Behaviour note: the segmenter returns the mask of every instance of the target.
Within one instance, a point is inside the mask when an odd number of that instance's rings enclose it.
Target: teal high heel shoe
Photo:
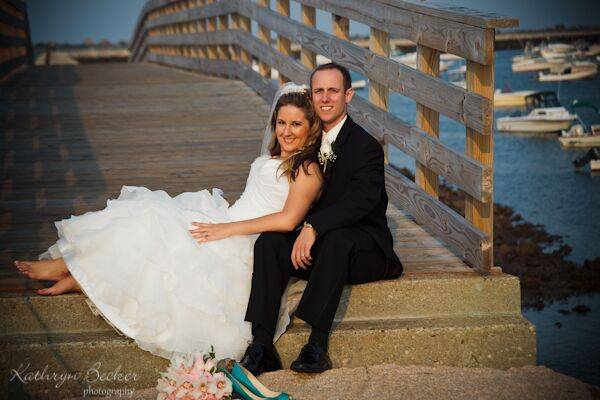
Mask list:
[[[245,400],[262,400],[265,398],[257,396],[254,394],[236,379],[229,373],[225,370],[222,370],[225,374],[227,378],[231,381],[232,385],[233,392],[240,396]]]
[[[246,389],[250,391],[254,395],[261,399],[278,400],[293,400],[291,396],[284,392],[275,392],[268,389],[251,373],[241,365],[233,360],[228,359],[221,362],[219,368],[229,376],[234,379]]]

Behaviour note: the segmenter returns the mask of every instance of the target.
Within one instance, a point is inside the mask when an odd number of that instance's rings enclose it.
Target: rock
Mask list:
[[[332,400],[405,399],[457,399],[500,400],[504,399],[561,400],[593,399],[599,393],[599,389],[573,378],[553,371],[543,366],[530,366],[510,369],[506,371],[495,369],[383,365],[378,365],[373,367],[343,368],[327,371],[321,374],[302,374],[283,370],[260,375],[261,382],[274,391],[284,390],[296,399],[315,400]],[[132,398],[139,400],[156,398],[156,391],[151,388],[136,392]]]

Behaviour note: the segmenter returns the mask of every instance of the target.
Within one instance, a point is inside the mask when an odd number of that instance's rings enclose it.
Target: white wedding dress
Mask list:
[[[141,348],[166,358],[184,353],[207,352],[213,344],[218,358],[229,357],[239,360],[252,338],[250,323],[244,321],[251,285],[254,241],[258,235],[232,237],[218,241],[199,244],[190,234],[191,222],[227,222],[254,218],[282,210],[290,188],[287,178],[278,176],[279,160],[263,155],[252,163],[245,190],[239,199],[230,207],[218,189],[183,193],[173,198],[163,191],[152,191],[143,187],[123,186],[118,199],[108,200],[106,209],[55,222],[60,240],[39,258],[63,258],[69,270],[89,299],[89,304],[120,332],[134,339]],[[283,300],[277,335],[283,332],[289,320],[289,308]]]

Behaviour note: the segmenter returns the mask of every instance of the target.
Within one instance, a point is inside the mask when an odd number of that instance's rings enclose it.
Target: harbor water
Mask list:
[[[578,262],[600,256],[600,174],[591,173],[588,168],[579,171],[574,168],[572,161],[586,153],[588,149],[563,149],[557,139],[557,134],[522,134],[495,132],[494,141],[494,202],[509,206],[530,222],[544,225],[549,233],[562,236],[565,243],[574,248],[569,258]],[[544,310],[527,310],[523,313],[537,328],[538,363],[596,385],[600,384],[600,295],[596,295],[576,296],[562,303],[548,304]],[[511,69],[512,57],[520,51],[498,51],[496,55],[495,72],[496,88],[519,90],[551,90],[556,92],[563,106],[569,106],[575,99],[589,102],[600,108],[600,76],[586,80],[567,82],[537,82],[537,72],[513,73]],[[440,139],[448,146],[462,154],[465,150],[465,126],[441,115],[440,120]],[[391,112],[411,124],[415,124],[416,106],[414,101],[393,92],[390,96],[389,107]],[[414,160],[393,147],[390,151],[390,161],[398,166],[408,168],[414,172]],[[585,304],[592,310],[584,315],[569,311],[578,304]],[[514,113],[515,109],[498,109],[495,113],[496,118]],[[368,88],[356,91],[360,96],[368,97]],[[356,73],[353,79],[365,79]]]

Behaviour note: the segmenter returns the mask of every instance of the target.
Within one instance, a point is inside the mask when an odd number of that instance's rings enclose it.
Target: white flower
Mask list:
[[[324,140],[321,142],[320,153],[322,156],[326,156],[332,153],[333,152],[331,144],[328,141]]]

